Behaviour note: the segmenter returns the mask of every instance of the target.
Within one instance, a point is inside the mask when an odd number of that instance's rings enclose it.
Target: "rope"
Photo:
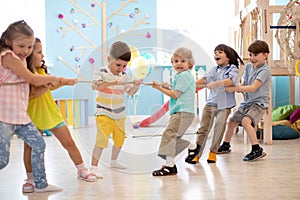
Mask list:
[[[25,84],[27,82],[17,82],[15,83],[0,83],[0,86],[9,86],[21,84]],[[78,80],[77,83],[92,83],[96,81],[88,80]],[[133,82],[119,82],[115,84],[117,85],[122,85],[131,84],[135,84],[135,82],[131,81]],[[148,86],[152,86],[154,84],[151,82],[142,82],[141,84]],[[207,87],[206,84],[197,84],[196,87],[199,88],[205,88]],[[106,83],[110,83],[111,82],[100,81],[100,84]],[[160,85],[162,85],[162,83],[157,83]]]

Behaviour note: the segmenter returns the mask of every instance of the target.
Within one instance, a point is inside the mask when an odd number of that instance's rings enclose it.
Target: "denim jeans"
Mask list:
[[[28,124],[23,125],[7,124],[9,123],[0,122],[0,170],[4,168],[8,164],[9,160],[10,152],[10,145],[13,134],[15,134],[32,148],[32,155],[31,155],[33,175],[36,188],[41,189],[39,188],[44,188],[48,185],[46,177],[44,162],[44,154],[46,145],[44,140],[32,122]]]

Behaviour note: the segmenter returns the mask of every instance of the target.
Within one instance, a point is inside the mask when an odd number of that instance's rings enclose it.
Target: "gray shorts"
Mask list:
[[[246,116],[250,118],[252,122],[251,124],[254,128],[258,124],[263,117],[264,114],[267,108],[263,107],[263,105],[259,105],[255,103],[256,104],[249,105],[251,106],[239,107],[238,109],[233,115],[230,119],[232,121],[240,124],[241,126],[241,123],[244,117],[246,117]]]

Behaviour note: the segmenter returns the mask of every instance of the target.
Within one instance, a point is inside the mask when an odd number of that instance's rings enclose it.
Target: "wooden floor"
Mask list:
[[[152,177],[151,171],[158,168],[164,163],[156,154],[162,131],[167,119],[164,119],[150,128],[132,129],[129,121],[127,128],[128,136],[119,160],[128,166],[128,170],[120,171],[110,169],[108,165],[111,148],[105,149],[99,169],[105,177],[92,184],[76,179],[76,170],[67,153],[58,142],[54,136],[45,137],[47,145],[46,152],[46,170],[49,183],[64,187],[62,192],[39,194],[35,193],[23,194],[21,189],[25,176],[25,172],[22,161],[23,147],[22,141],[14,137],[12,141],[10,163],[6,168],[0,171],[0,200],[81,200],[104,199],[157,200],[225,199],[300,199],[300,139],[275,141],[270,145],[262,145],[268,156],[256,162],[243,162],[242,157],[250,151],[250,144],[243,144],[243,134],[234,135],[232,142],[232,152],[225,155],[217,155],[217,164],[207,164],[208,148],[204,149],[204,155],[199,164],[191,165],[184,162],[186,151],[179,155],[176,161],[179,172],[177,176],[161,177]],[[73,136],[80,149],[85,162],[89,167],[95,134],[95,127],[92,122],[91,127],[72,130]],[[195,135],[193,135],[197,128],[197,120],[184,137],[194,142]]]

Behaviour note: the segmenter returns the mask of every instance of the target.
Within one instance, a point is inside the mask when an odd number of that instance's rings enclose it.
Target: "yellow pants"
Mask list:
[[[123,146],[125,138],[125,123],[126,117],[123,118],[119,120],[116,120],[104,115],[99,115],[101,116],[96,116],[97,133],[95,146],[102,148],[107,148],[108,144],[109,137],[112,133],[112,139],[114,143],[115,146],[119,148]]]

